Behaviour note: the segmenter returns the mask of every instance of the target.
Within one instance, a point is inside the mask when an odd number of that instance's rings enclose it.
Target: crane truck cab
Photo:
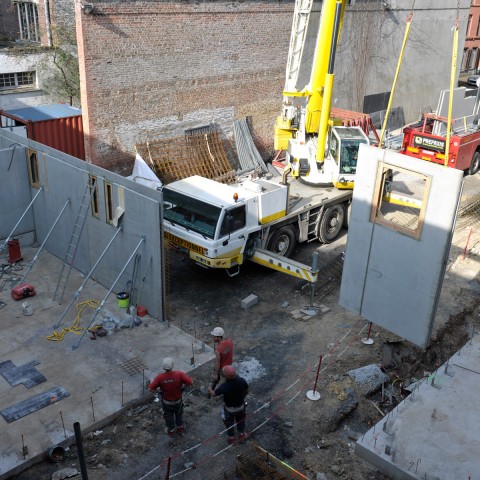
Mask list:
[[[199,176],[194,176],[171,183],[163,188],[163,199],[164,237],[171,243],[187,251],[191,259],[200,265],[211,268],[230,268],[244,263],[245,250],[263,226],[286,215],[288,200],[288,187],[261,179],[254,181],[247,179],[234,186],[224,184]]]
[[[338,237],[345,223],[347,209],[352,199],[352,190],[320,189],[310,187],[294,179],[289,184],[285,171],[282,177],[264,178],[242,177],[232,186],[199,176],[194,176],[173,182],[163,187],[163,228],[165,240],[174,247],[187,254],[192,261],[205,268],[225,269],[230,276],[239,272],[239,266],[249,260],[301,278],[311,278],[311,274],[305,266],[288,259],[298,243],[318,240],[324,243],[330,243]]]

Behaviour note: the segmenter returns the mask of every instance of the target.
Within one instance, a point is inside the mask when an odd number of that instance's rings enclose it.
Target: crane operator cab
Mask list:
[[[356,170],[357,166],[358,150],[361,143],[370,144],[369,139],[360,127],[331,126],[329,133],[323,162],[319,162],[310,152],[316,147],[311,138],[302,144],[296,139],[290,139],[287,155],[288,160],[292,168],[293,177],[299,177],[302,182],[314,186],[334,186],[339,189],[353,189]]]

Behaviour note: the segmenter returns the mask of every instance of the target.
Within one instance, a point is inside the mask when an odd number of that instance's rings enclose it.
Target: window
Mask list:
[[[100,218],[98,199],[97,177],[93,176],[90,176],[89,179],[91,198],[91,207],[92,215],[97,218]]]
[[[0,90],[14,89],[22,87],[29,87],[36,86],[36,73],[33,71],[26,71],[28,72],[5,73],[0,74]]]
[[[470,29],[472,22],[472,15],[469,15],[468,21],[467,24],[466,37],[468,38],[470,35]]]
[[[472,51],[469,61],[469,65],[468,68],[469,70],[473,70],[477,68],[478,60],[478,48],[473,48]]]
[[[465,48],[463,52],[462,62],[461,67],[461,71],[465,72],[466,70],[467,72],[470,57],[470,53],[471,53],[470,49],[466,48]]]
[[[476,36],[479,37],[480,35],[480,17],[478,20],[477,27]]]
[[[226,211],[221,227],[220,233],[220,237],[222,237],[244,227],[246,222],[246,218],[245,205]]]
[[[378,167],[375,189],[374,201],[372,207],[370,220],[399,232],[413,237],[418,240],[421,236],[431,181],[429,176],[386,164],[380,163]]]
[[[114,206],[113,187],[111,183],[105,182],[104,181],[105,193],[106,218],[107,223],[113,224],[114,214]]]
[[[40,188],[40,179],[38,165],[37,153],[35,150],[27,149],[28,161],[28,166],[30,182],[30,185],[35,188]]]
[[[19,24],[20,39],[33,42],[40,42],[40,37],[38,19],[37,5],[31,1],[15,1],[16,5]]]

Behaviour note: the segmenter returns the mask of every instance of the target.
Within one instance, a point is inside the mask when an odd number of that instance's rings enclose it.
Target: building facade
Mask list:
[[[59,47],[72,42],[65,41],[67,31],[74,39],[74,0],[3,0],[0,4],[0,109],[8,109],[45,104],[54,101],[68,102],[70,98],[61,91],[56,80],[59,76],[57,71],[67,57]],[[71,45],[70,52],[74,51],[75,47]]]
[[[186,130],[214,124],[229,138],[234,120],[250,116],[263,157],[273,152],[273,125],[281,107],[294,4],[292,0],[187,1],[147,0],[137,1],[99,0],[87,11],[78,3],[76,15],[82,103],[87,160],[122,174],[130,174],[133,164],[134,144],[183,135]],[[356,4],[347,11],[335,65],[334,106],[361,111],[366,96],[390,92],[412,2],[405,0],[388,2],[357,0]],[[445,0],[440,7],[437,0],[425,0],[421,8],[414,11],[413,22],[393,106],[403,105],[406,121],[417,120],[423,111],[431,111],[437,106],[440,90],[449,85],[451,59],[452,31],[458,11],[461,31],[465,30],[471,0]],[[321,2],[314,2],[311,31],[315,33],[321,9]],[[310,64],[314,40],[310,39],[304,54],[307,69]]]
[[[469,74],[474,73],[479,73],[480,69],[480,0],[471,0],[471,4],[466,31],[465,43],[463,51],[461,66],[461,73]]]

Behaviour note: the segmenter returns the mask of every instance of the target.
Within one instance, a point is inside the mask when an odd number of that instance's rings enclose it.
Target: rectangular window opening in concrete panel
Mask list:
[[[114,203],[113,185],[111,183],[104,181],[105,204],[106,212],[106,223],[113,224],[115,208]]]
[[[28,162],[28,167],[30,183],[31,186],[38,189],[40,188],[40,181],[38,164],[38,160],[37,151],[30,149],[27,150]]]
[[[379,162],[375,184],[375,189],[370,218],[371,222],[379,224],[398,232],[412,237],[419,240],[422,232],[429,193],[431,180],[429,176],[419,173],[406,170],[399,167]]]
[[[91,210],[92,216],[97,217],[95,218],[100,218],[100,215],[98,199],[98,181],[96,176],[90,175],[89,177],[89,181],[91,196]]]

